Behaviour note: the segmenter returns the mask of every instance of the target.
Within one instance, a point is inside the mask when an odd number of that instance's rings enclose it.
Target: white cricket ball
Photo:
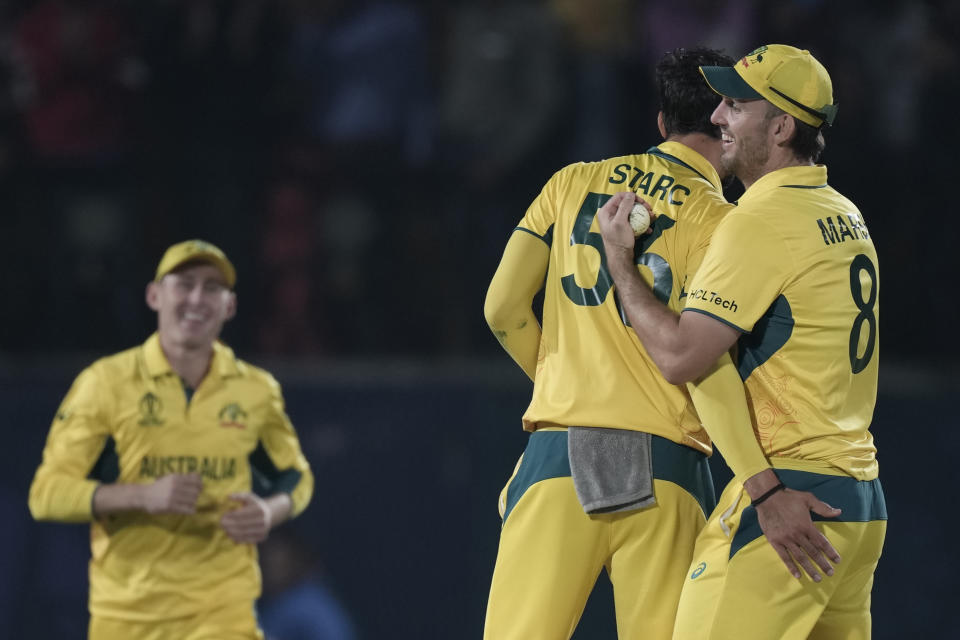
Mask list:
[[[629,223],[634,232],[635,236],[639,236],[645,232],[650,225],[650,217],[648,211],[641,203],[637,202],[633,207],[629,215]]]

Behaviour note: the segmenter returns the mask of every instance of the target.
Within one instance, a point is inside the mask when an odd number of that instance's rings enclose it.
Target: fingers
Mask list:
[[[625,220],[629,225],[629,214],[636,202],[636,195],[632,192],[622,192],[622,197],[617,206],[616,217]]]
[[[229,537],[238,543],[250,543],[254,544],[262,541],[266,538],[271,526],[271,514],[268,506],[263,499],[250,492],[239,492],[228,495],[230,499],[238,502],[243,505],[226,513],[221,519],[221,525]]]
[[[819,573],[810,561],[811,560],[819,567],[822,572],[829,576],[833,576],[833,566],[827,558],[829,555],[835,563],[840,561],[840,555],[818,530],[813,538],[807,538],[801,542],[802,554],[800,563],[814,582],[820,582],[821,577]]]
[[[198,499],[203,487],[202,477],[197,472],[188,474],[169,474],[159,478],[145,488],[143,509],[150,513],[169,513],[189,515],[195,513]]]
[[[834,572],[833,568],[821,552],[809,541],[805,540],[798,543],[790,542],[783,545],[774,544],[773,547],[793,577],[798,579],[802,577],[798,564],[803,570],[815,582],[822,582],[821,572],[831,577]]]
[[[816,548],[818,554],[822,554],[829,558],[835,563],[840,562],[840,555],[825,536],[818,530],[814,529],[811,522],[811,527],[812,531],[808,534],[808,538]],[[824,502],[818,499],[812,494],[807,494],[807,503],[809,510],[823,517],[832,518],[838,517],[842,512],[840,508],[835,508]],[[832,575],[832,569],[828,571],[824,568],[828,575]],[[825,565],[818,562],[822,568]]]
[[[175,495],[172,496],[168,508],[164,511],[171,513],[186,515],[194,514],[196,511],[196,498],[191,499],[189,496],[181,496]]]
[[[815,527],[810,514],[811,510],[824,517],[836,517],[841,511],[819,500],[811,493],[787,489],[776,494],[757,509],[761,528],[778,555],[795,578],[801,578],[800,567],[815,582],[820,582],[824,575],[831,576],[835,573],[832,563],[840,563],[840,555],[822,532]]]
[[[831,544],[824,534],[817,530],[816,529],[811,538],[812,542],[821,553],[830,559],[834,563],[838,563],[841,561],[841,557],[838,551]],[[827,575],[833,575],[829,571]]]
[[[191,514],[196,512],[196,504],[203,487],[202,479],[199,473],[189,473],[191,474],[174,475],[171,496],[171,508],[176,513],[182,513]]]
[[[221,525],[229,537],[238,543],[256,543],[265,539],[269,528],[269,522],[263,509],[256,503],[248,503],[243,506],[227,513],[221,519]]]
[[[600,209],[598,213],[602,217],[612,219],[621,215],[624,206],[626,209],[627,215],[635,200],[635,195],[630,191],[624,191],[613,194],[604,205]]]
[[[793,577],[798,579],[801,578],[801,574],[793,558],[783,545],[772,544],[772,546],[787,568]]]
[[[832,518],[839,516],[842,512],[839,508],[835,508],[824,502],[818,499],[812,494],[808,494],[808,509],[821,516]]]
[[[791,556],[795,559],[814,582],[819,582],[823,579],[808,554],[807,550],[799,545],[794,545],[789,548]]]
[[[823,574],[830,577],[835,573],[831,562],[836,563],[840,562],[841,557],[823,533],[816,529],[811,523],[807,531],[798,533],[792,540],[785,543],[785,548],[792,558],[798,563],[814,582],[820,582]],[[800,575],[791,571],[798,579]],[[788,564],[788,569],[792,568]]]
[[[184,474],[175,474],[175,477],[186,486],[191,486],[202,487],[202,478],[201,473],[195,472]]]

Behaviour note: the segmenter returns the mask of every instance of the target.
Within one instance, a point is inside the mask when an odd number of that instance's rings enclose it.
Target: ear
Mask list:
[[[659,110],[657,118],[657,123],[658,129],[663,139],[667,139],[667,133],[665,128],[664,121],[663,112]]]
[[[771,132],[775,142],[779,146],[785,146],[792,138],[795,134],[797,129],[796,125],[796,121],[794,117],[788,114],[781,114],[773,118],[772,127]]]
[[[225,320],[229,320],[233,318],[236,314],[237,310],[237,298],[235,292],[231,291],[229,294],[229,299],[227,305]]]
[[[147,306],[154,311],[159,311],[160,307],[159,300],[160,295],[159,288],[159,283],[152,281],[146,285],[145,297]]]

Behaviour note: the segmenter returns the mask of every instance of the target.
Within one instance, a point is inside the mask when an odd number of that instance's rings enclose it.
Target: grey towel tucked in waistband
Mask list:
[[[587,427],[568,427],[568,452],[573,481],[578,498],[586,513],[591,514],[633,510],[651,506],[657,502],[653,494],[651,438],[649,433],[619,429]]]

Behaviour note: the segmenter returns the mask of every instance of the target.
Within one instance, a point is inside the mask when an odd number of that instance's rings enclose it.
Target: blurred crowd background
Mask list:
[[[644,150],[657,140],[651,67],[663,51],[682,45],[709,44],[738,57],[760,43],[787,42],[811,49],[831,70],[841,111],[825,154],[832,184],[858,202],[878,243],[883,268],[883,354],[938,359],[944,350],[931,334],[947,333],[953,320],[941,311],[927,314],[919,332],[913,305],[924,299],[958,308],[940,276],[959,226],[948,196],[959,130],[951,117],[958,98],[958,2],[883,1],[865,2],[718,0],[422,0],[418,2],[355,0],[9,0],[0,4],[0,165],[5,249],[0,255],[4,354],[112,349],[139,340],[149,317],[141,292],[165,246],[184,237],[204,237],[220,245],[238,262],[241,311],[227,335],[240,352],[297,356],[470,355],[496,350],[480,314],[483,292],[510,231],[547,178],[563,165]]]
[[[166,246],[196,236],[220,245],[238,266],[239,313],[224,336],[243,358],[272,367],[288,390],[290,411],[318,473],[318,494],[295,534],[331,584],[358,638],[478,638],[498,530],[495,498],[523,445],[518,423],[529,388],[489,334],[482,316],[483,295],[509,233],[551,174],[568,163],[639,152],[658,142],[652,68],[661,53],[678,46],[708,45],[738,57],[761,44],[786,43],[810,49],[830,70],[840,111],[824,155],[832,185],[859,204],[880,253],[882,390],[875,432],[886,477],[903,482],[935,439],[945,451],[959,443],[949,401],[960,385],[953,329],[960,307],[949,283],[959,225],[953,193],[960,130],[954,114],[960,99],[960,3],[953,0],[776,0],[5,0],[0,5],[0,381],[11,425],[0,497],[8,521],[0,587],[0,628],[31,638],[80,638],[85,620],[85,531],[29,522],[24,499],[52,414],[73,376],[94,357],[137,344],[156,326],[142,293]],[[900,637],[892,607],[917,613],[913,629],[940,630],[935,599],[901,592],[919,564],[930,569],[919,582],[932,587],[939,563],[955,566],[956,552],[936,556],[946,514],[891,504],[911,529],[887,545],[905,565],[881,564],[877,596],[892,606],[875,637]],[[593,626],[589,614],[581,638],[600,638],[611,614]],[[913,557],[906,540],[924,540],[928,555]],[[920,480],[899,490],[888,485],[888,497],[909,496]],[[376,468],[362,483],[350,474],[358,468]]]

